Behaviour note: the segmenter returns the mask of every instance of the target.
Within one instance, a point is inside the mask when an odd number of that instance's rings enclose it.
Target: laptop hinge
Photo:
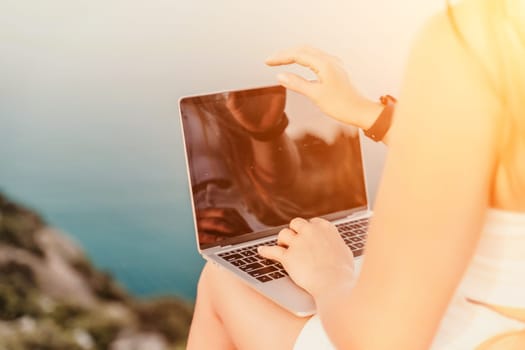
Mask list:
[[[237,244],[251,241],[274,235],[275,235],[283,228],[288,226],[286,224],[282,226],[274,227],[270,229],[259,232],[254,233],[250,233],[236,237],[231,238],[220,242],[220,247],[226,247]]]

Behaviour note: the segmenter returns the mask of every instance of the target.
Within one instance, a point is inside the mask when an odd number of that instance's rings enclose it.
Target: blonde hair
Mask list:
[[[495,66],[487,70],[490,79],[502,103],[502,114],[499,119],[501,130],[500,138],[499,167],[496,172],[497,176],[505,176],[504,182],[510,186],[508,190],[511,195],[510,199],[514,208],[525,209],[525,0],[478,0],[480,7],[480,15],[486,19],[487,46],[490,50],[491,60]],[[469,47],[469,40],[462,35],[461,25],[455,21],[450,1],[447,1],[449,13],[453,22],[453,26],[463,42]],[[475,53],[479,57],[479,53]]]

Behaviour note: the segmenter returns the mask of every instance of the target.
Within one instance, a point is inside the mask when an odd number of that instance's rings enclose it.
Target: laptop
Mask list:
[[[207,260],[227,270],[276,303],[298,316],[308,316],[315,313],[315,305],[311,296],[292,281],[279,263],[258,256],[256,248],[261,245],[275,245],[278,232],[296,217],[310,218],[323,217],[337,226],[344,240],[356,258],[356,272],[360,269],[370,215],[359,132],[356,128],[338,122],[326,116],[306,97],[278,85],[255,88],[227,91],[183,97],[179,100],[181,127],[184,144],[198,251]]]

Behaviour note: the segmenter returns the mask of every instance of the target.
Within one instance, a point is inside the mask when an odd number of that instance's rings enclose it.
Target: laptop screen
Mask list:
[[[266,231],[286,225],[295,217],[341,217],[358,208],[366,208],[367,200],[359,137],[357,129],[328,118],[310,101],[305,97],[279,86],[226,92],[182,98],[180,106],[184,138],[199,245],[202,249],[222,244],[238,236],[249,237],[251,233]]]

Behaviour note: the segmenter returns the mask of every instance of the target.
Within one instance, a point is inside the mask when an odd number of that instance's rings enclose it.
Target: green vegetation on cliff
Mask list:
[[[108,273],[97,270],[79,248],[65,236],[46,225],[45,221],[32,211],[11,201],[0,193],[0,350],[101,350],[160,349],[171,350],[184,348],[192,315],[192,305],[175,297],[167,297],[148,300],[139,300],[128,294]]]

